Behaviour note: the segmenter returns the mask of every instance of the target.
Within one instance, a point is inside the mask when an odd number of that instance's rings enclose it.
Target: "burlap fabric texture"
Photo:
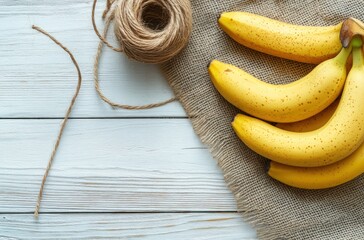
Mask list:
[[[342,0],[338,1],[322,0],[275,0],[246,1],[228,0],[221,1],[213,0],[192,0],[194,23],[192,36],[186,49],[174,59],[161,66],[171,86],[191,119],[195,131],[204,143],[208,146],[223,172],[226,183],[235,196],[238,208],[245,220],[255,228],[260,239],[364,239],[364,176],[338,187],[324,190],[300,190],[286,186],[270,178],[265,171],[265,159],[248,149],[237,137],[231,127],[231,121],[239,111],[222,98],[213,86],[208,75],[207,66],[212,59],[217,59],[238,66],[257,77],[271,83],[286,83],[306,75],[314,66],[273,57],[247,48],[236,43],[220,30],[217,24],[217,18],[222,11],[240,10],[254,13],[287,22],[304,25],[330,25],[335,24],[349,16],[364,20],[364,0]]]

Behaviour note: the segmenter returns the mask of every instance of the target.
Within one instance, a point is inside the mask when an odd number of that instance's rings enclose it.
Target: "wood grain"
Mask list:
[[[148,214],[142,213],[140,214],[48,214],[41,215],[38,221],[34,219],[32,215],[28,214],[18,214],[14,215],[0,214],[0,239],[50,239],[126,239],[130,240],[139,239],[147,240],[166,239],[183,240],[187,239],[192,240],[204,240],[237,239],[241,240],[256,239],[256,233],[251,230],[249,226],[242,221],[240,216],[236,213],[167,213],[163,214],[157,213]]]
[[[114,110],[99,99],[93,85],[93,62],[99,40],[93,31],[91,23],[91,1],[63,1],[59,4],[52,1],[12,1],[0,0],[0,29],[2,33],[0,39],[0,77],[1,81],[0,94],[1,109],[0,118],[18,118],[63,117],[77,82],[77,75],[74,67],[66,54],[57,46],[44,36],[32,29],[31,24],[38,25],[50,33],[72,51],[80,66],[84,81],[72,117],[123,117],[127,116],[150,117],[182,117],[186,115],[180,104],[176,102],[158,108],[140,111]],[[168,99],[174,95],[156,65],[148,65],[129,60],[122,54],[105,49],[100,66],[100,85],[107,97],[116,102],[139,105]],[[99,1],[97,24],[101,29],[103,24],[100,15],[105,1]],[[111,41],[115,38],[110,34]]]
[[[220,170],[208,151],[196,137],[187,119],[74,119],[69,122],[47,182],[41,212],[96,212],[195,211],[235,211],[236,207],[232,194],[227,188]],[[0,120],[0,212],[32,212],[42,177],[61,120],[19,120]]]
[[[0,0],[0,80],[0,239],[235,239],[256,239],[255,231],[243,221],[237,213],[233,196],[226,186],[221,172],[209,152],[194,133],[182,107],[178,102],[154,109],[138,111],[114,110],[100,100],[93,87],[93,63],[98,41],[91,24],[91,0],[38,1],[26,0],[12,1]],[[146,104],[170,98],[174,95],[157,66],[144,64],[131,61],[121,54],[105,49],[100,68],[100,80],[103,91],[111,100],[127,104]],[[84,81],[73,111],[47,182],[39,220],[35,220],[32,215],[41,180],[58,131],[61,120],[53,118],[63,118],[76,85],[77,75],[67,55],[45,37],[31,29],[32,24],[38,25],[48,31],[72,51],[80,65]],[[100,16],[106,1],[99,1],[96,20],[99,27],[103,25]],[[115,43],[115,39],[111,33],[108,39]]]

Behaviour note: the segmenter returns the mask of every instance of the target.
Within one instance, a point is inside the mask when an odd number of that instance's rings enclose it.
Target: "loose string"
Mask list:
[[[73,55],[68,49],[52,36],[49,33],[37,26],[33,25],[32,28],[45,35],[48,37],[55,43],[59,46],[66,52],[67,52],[71,59],[77,70],[78,76],[78,83],[70,104],[68,108],[65,116],[60,128],[55,145],[54,146],[49,160],[43,177],[37,200],[35,209],[34,214],[35,217],[38,217],[43,193],[44,186],[50,170],[60,142],[63,133],[67,122],[71,113],[73,107],[80,90],[81,86],[82,78],[80,69],[78,64]]]
[[[106,40],[106,36],[107,35],[103,36],[100,34],[96,25],[95,18],[95,11],[97,0],[94,0],[92,8],[92,13],[91,18],[94,31],[101,41],[111,49],[117,52],[123,52],[123,49],[114,47]],[[102,18],[104,19],[109,11],[110,11],[111,7],[115,0],[107,0],[106,8],[105,9],[103,13]],[[108,19],[110,20],[114,18],[114,10]]]
[[[111,7],[115,0],[106,0],[106,7],[102,15],[103,20],[104,19],[109,11],[110,11]]]

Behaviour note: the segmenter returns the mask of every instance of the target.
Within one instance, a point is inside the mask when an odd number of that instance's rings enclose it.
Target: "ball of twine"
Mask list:
[[[190,36],[192,28],[192,12],[190,0],[122,0],[116,5],[114,16],[114,31],[123,51],[128,57],[141,62],[150,63],[161,63],[170,59],[182,50],[186,45]]]

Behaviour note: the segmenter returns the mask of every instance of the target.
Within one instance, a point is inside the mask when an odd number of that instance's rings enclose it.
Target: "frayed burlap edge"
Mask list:
[[[224,148],[227,142],[220,139],[214,138],[213,134],[209,128],[206,123],[207,120],[200,116],[199,112],[193,112],[191,109],[191,104],[188,100],[184,98],[182,93],[179,89],[175,88],[173,82],[168,76],[171,76],[173,71],[170,69],[163,66],[161,68],[163,73],[165,77],[169,83],[177,99],[179,100],[188,116],[187,116],[190,121],[194,131],[200,139],[203,144],[207,147],[212,156],[216,161],[218,165],[221,169],[225,169],[224,162],[223,160],[226,156]],[[258,238],[263,239],[271,239],[277,236],[276,235],[263,226],[266,224],[258,219],[254,212],[250,210],[250,206],[247,201],[243,196],[237,194],[233,194],[234,197],[237,204],[237,212],[243,217],[245,221],[257,230]],[[237,187],[234,187],[233,182],[229,175],[223,170],[223,176],[229,190],[233,192],[233,193],[237,192]]]

